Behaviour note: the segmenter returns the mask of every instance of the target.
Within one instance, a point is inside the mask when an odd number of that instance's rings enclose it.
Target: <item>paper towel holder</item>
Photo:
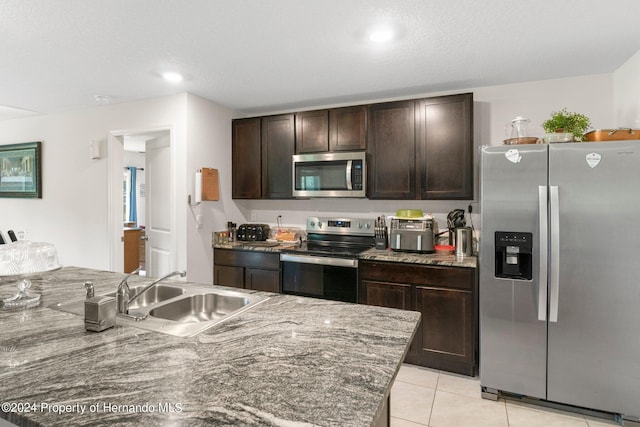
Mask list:
[[[194,173],[194,192],[193,203],[192,200],[192,196],[190,193],[188,196],[188,204],[191,206],[199,206],[202,201],[202,173],[200,168]]]
[[[196,171],[194,177],[194,198],[190,194],[188,197],[188,203],[192,206],[197,206],[203,201],[219,201],[219,187],[218,170],[216,169],[203,167]]]

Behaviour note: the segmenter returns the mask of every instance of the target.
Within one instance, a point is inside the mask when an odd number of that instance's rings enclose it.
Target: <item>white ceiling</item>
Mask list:
[[[113,104],[187,91],[246,114],[309,108],[313,106],[361,102],[376,98],[399,97],[422,93],[612,72],[640,49],[640,0],[187,0],[0,0],[0,118],[21,117],[30,112],[50,113],[96,106],[95,95],[107,95]],[[382,22],[397,28],[399,36],[389,44],[376,45],[366,40],[367,30]],[[160,79],[160,73],[167,70],[184,73],[185,81],[172,85]]]

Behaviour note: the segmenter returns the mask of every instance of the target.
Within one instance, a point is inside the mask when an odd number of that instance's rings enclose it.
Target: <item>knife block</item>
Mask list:
[[[375,249],[379,249],[386,250],[388,246],[388,238],[387,227],[385,227],[381,236],[376,236],[375,239]]]

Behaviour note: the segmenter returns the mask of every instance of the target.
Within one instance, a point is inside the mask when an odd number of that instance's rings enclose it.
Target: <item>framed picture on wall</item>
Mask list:
[[[41,142],[32,142],[27,143],[4,145],[0,145],[0,197],[25,198],[42,198],[41,150]]]

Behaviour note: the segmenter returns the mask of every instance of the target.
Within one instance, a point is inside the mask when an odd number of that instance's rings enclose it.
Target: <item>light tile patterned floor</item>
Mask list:
[[[392,389],[391,396],[391,427],[485,427],[602,427],[619,425],[611,421],[599,418],[587,417],[577,413],[561,411],[517,402],[501,400],[495,402],[481,398],[479,378],[475,378],[404,364],[401,368]]]

